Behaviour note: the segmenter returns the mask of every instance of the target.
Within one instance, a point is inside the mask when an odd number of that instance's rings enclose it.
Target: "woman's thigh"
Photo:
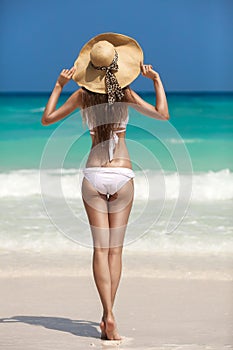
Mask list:
[[[133,202],[134,194],[134,183],[132,178],[115,194],[109,198],[108,205],[108,216],[110,233],[109,242],[109,248],[119,247],[123,245],[124,238],[127,225]]]
[[[84,206],[86,210],[91,230],[93,239],[93,243],[94,247],[103,248],[109,248],[109,231],[108,208],[108,204],[106,195],[101,195],[91,184],[88,180],[84,178],[82,184],[82,194]]]
[[[123,244],[125,232],[127,225],[133,202],[134,194],[134,186],[133,179],[129,180],[119,191],[107,199],[107,196],[99,193],[92,185],[89,181],[84,178],[82,185],[82,193],[84,205],[86,210],[92,233],[94,247],[101,248],[110,248],[122,246]]]

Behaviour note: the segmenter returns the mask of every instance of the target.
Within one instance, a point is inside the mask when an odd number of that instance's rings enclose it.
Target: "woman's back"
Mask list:
[[[128,108],[128,104],[125,102],[130,89],[131,88],[127,87],[123,89],[124,97],[121,102],[117,99],[113,105],[108,105],[107,96],[100,94],[91,92],[86,89],[82,89],[82,99],[83,103],[82,110],[83,121],[87,124],[92,140],[92,145],[89,157],[88,158],[86,166],[89,167],[123,167],[132,168],[125,140],[127,125],[129,121]]]

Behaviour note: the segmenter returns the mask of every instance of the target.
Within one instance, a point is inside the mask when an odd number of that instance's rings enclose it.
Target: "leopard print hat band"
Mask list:
[[[118,66],[118,54],[116,50],[115,49],[115,54],[114,58],[112,62],[109,66],[95,66],[91,63],[94,68],[105,72],[105,81],[108,98],[108,104],[111,105],[116,101],[117,97],[120,101],[123,98],[124,94],[121,88],[113,71],[118,71],[119,67]]]

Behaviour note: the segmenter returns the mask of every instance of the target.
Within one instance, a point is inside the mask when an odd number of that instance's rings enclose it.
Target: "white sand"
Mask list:
[[[197,274],[179,274],[177,264],[170,265],[170,274],[162,278],[152,274],[153,277],[134,276],[127,273],[131,266],[136,266],[131,258],[125,256],[124,261],[125,265],[124,274],[119,289],[115,307],[115,313],[121,335],[125,337],[120,346],[114,343],[100,341],[98,324],[101,313],[101,307],[90,269],[86,276],[52,276],[53,266],[47,266],[47,270],[42,274],[22,276],[18,272],[16,277],[12,274],[1,278],[0,325],[0,350],[12,349],[16,350],[79,349],[108,349],[117,348],[122,350],[127,349],[173,349],[197,350],[202,349],[213,350],[233,349],[233,282],[227,277],[230,270],[223,271],[223,278],[218,278],[221,274],[213,275],[197,278]],[[141,274],[143,265],[145,270],[144,275],[149,276],[147,268],[148,258],[137,257],[137,265],[142,267],[138,270]],[[174,267],[174,278],[170,277]],[[207,265],[202,265],[205,271]]]

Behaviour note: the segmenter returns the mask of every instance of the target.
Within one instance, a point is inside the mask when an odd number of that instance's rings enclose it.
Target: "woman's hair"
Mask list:
[[[121,100],[118,99],[111,105],[108,104],[108,95],[92,92],[83,87],[82,88],[82,115],[84,123],[88,123],[95,132],[94,139],[95,144],[110,140],[111,133],[113,130],[119,127],[120,123],[126,120],[128,113],[127,100],[128,102],[127,96],[131,95],[131,90],[129,86],[122,89],[124,96]]]

